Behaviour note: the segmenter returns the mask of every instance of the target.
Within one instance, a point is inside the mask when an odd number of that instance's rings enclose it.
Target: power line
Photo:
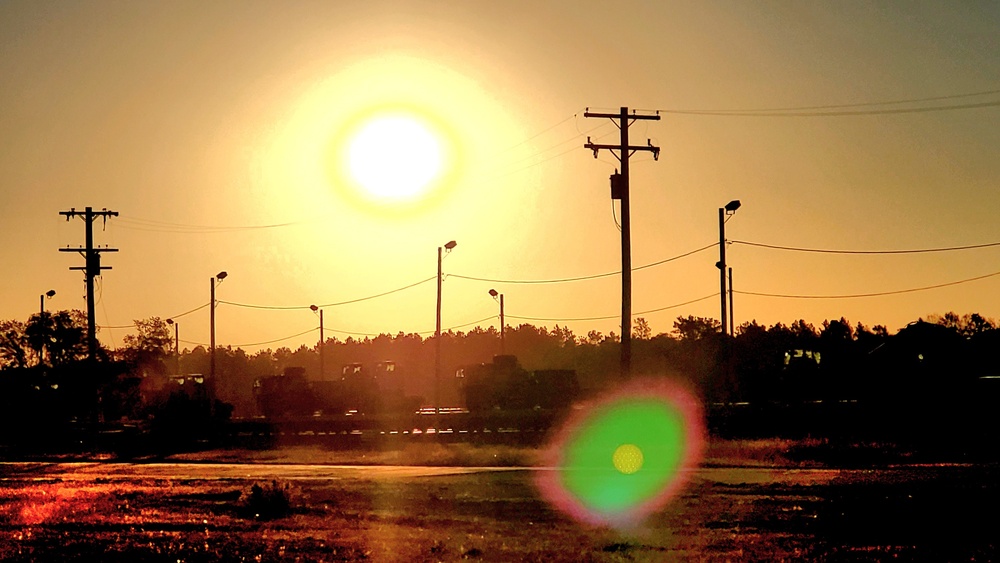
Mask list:
[[[843,250],[794,247],[768,244],[736,240],[732,240],[731,243],[736,244],[773,249],[790,251],[820,253],[837,254],[860,254],[864,255],[895,254],[906,254],[929,253],[953,251],[976,249],[1000,246],[1000,242],[996,242],[961,246],[917,249],[891,250]]]
[[[710,116],[755,117],[824,117],[847,116],[876,115],[918,113],[965,109],[970,109],[1000,106],[1000,100],[979,103],[892,109],[866,110],[821,111],[809,112],[748,112],[726,111],[709,111],[657,110],[662,113]]]
[[[230,344],[226,346],[237,348],[247,346],[254,346],[284,341],[313,332],[319,327],[317,327],[299,333],[284,337],[263,342],[236,344]],[[209,344],[205,343],[186,340],[182,339],[177,339],[181,342],[192,345],[209,347]]]
[[[381,293],[365,297],[345,301],[329,303],[317,305],[317,307],[330,307],[360,302],[381,297],[408,289],[436,279],[436,275],[423,280],[398,288]],[[258,309],[275,310],[287,310],[310,309],[313,305],[291,306],[273,306],[259,305],[240,303],[222,300],[217,300],[217,302],[239,307]]]
[[[188,233],[195,234],[231,232],[280,228],[298,225],[305,221],[299,221],[280,223],[257,225],[224,226],[196,225],[137,218],[120,219],[122,228],[145,231],[156,232]]]
[[[708,113],[715,114],[748,113],[786,112],[864,107],[884,105],[895,105],[955,99],[1000,94],[1000,90],[988,90],[978,92],[929,97],[891,100],[885,101],[822,105],[751,109],[696,109],[662,110],[658,111],[670,113]],[[641,110],[645,111],[655,111],[653,110]]]
[[[505,165],[505,167],[513,166],[540,156],[550,151],[578,140],[587,134],[607,126],[607,122],[577,135],[530,155],[511,162]],[[579,147],[573,146],[573,147],[524,166],[496,174],[489,179],[494,180],[500,179],[523,171],[560,157],[565,156]],[[609,135],[615,131],[593,137],[596,141]],[[495,172],[500,172],[501,168],[499,167],[493,170]]]
[[[165,318],[173,319],[177,319],[195,312],[204,308],[208,307],[210,303],[206,303],[195,308],[182,313],[178,315],[171,316]],[[106,329],[118,329],[135,328],[134,322],[133,324],[127,325],[99,326],[99,328]]]
[[[182,313],[178,315],[176,315],[166,318],[173,319],[177,319],[195,312],[209,306],[211,303],[206,303],[195,308]]]
[[[576,277],[536,280],[511,280],[484,278],[457,274],[448,274],[448,277],[454,277],[468,280],[495,283],[518,284],[545,284],[571,282],[588,280],[619,275],[621,274],[621,270],[610,272]],[[655,262],[632,268],[632,272],[663,264],[704,251],[715,246],[718,243],[713,243],[694,250]]]
[[[497,315],[491,315],[481,319],[462,324],[444,328],[443,331],[450,331],[459,328],[463,328],[471,325],[481,323],[493,319]],[[426,334],[434,334],[437,330],[431,330],[429,331],[422,331],[414,333],[419,335]]]
[[[608,320],[620,318],[619,315],[598,316],[592,317],[564,318],[547,318],[520,316],[507,314],[506,317],[522,320],[545,321],[571,322],[576,321]],[[641,315],[663,311],[684,306],[715,297],[716,293],[711,294],[687,301],[653,309],[632,313],[633,318]]]
[[[243,347],[256,346],[274,343],[284,341],[307,334],[315,331],[318,327],[314,328],[310,329],[296,334],[281,338],[267,341],[260,342],[239,344],[230,345],[228,346]]]
[[[542,130],[519,142],[499,151],[501,153],[507,152],[531,141],[540,136],[573,119],[577,118],[579,114],[584,108],[581,109],[553,125]]]
[[[842,299],[884,296],[902,294],[923,291],[957,285],[980,280],[1000,275],[1000,271],[988,274],[956,281],[933,285],[892,291],[860,294],[836,295],[802,295],[776,294],[757,292],[739,291],[734,289],[734,293],[755,296],[781,298],[810,299]]]

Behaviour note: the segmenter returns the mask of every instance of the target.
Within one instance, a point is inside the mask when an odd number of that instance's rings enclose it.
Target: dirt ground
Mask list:
[[[532,468],[486,468],[316,465],[312,463],[219,463],[199,462],[132,463],[0,463],[0,561],[210,562],[223,561],[588,561],[770,561],[793,560],[858,561],[990,561],[995,558],[1000,494],[1000,468],[994,465],[917,465],[846,469],[759,463],[726,464],[715,461],[692,472],[689,484],[670,504],[630,531],[581,525],[544,503],[533,485]]]

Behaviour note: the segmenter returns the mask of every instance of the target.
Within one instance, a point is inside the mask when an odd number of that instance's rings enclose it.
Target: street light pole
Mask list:
[[[442,271],[443,249],[450,252],[458,244],[454,241],[450,241],[442,247],[438,247],[437,252],[437,291],[436,314],[435,345],[435,413],[440,413],[441,391],[441,332],[442,292]]]
[[[734,326],[733,299],[733,271],[730,266],[728,269],[728,282],[729,304],[729,321],[730,325],[729,329],[731,337],[735,335]]]
[[[224,270],[210,279],[211,292],[210,315],[210,377],[214,383],[216,372],[216,344],[215,321],[216,297],[215,292],[217,285],[225,279],[227,274]]]
[[[505,346],[505,329],[504,306],[504,295],[498,292],[494,289],[490,289],[489,294],[496,299],[499,297],[500,311],[500,329],[501,351],[501,355],[506,355]]]
[[[320,366],[320,380],[325,380],[325,367],[324,352],[325,342],[324,329],[323,310],[315,305],[311,305],[310,308],[313,312],[318,312],[320,325],[319,326],[320,338],[318,348],[319,346]]]
[[[40,295],[40,314],[44,314],[45,310],[44,306],[44,302],[46,297],[51,299],[56,293],[55,290],[49,290],[45,293]]]
[[[727,314],[726,291],[726,259],[725,236],[725,208],[719,208],[719,253],[720,257],[718,266],[720,273],[721,325],[721,332],[725,335],[727,331]]]
[[[172,319],[166,319],[167,324],[174,325],[175,331],[175,374],[180,376],[179,361],[179,324]]]
[[[721,331],[723,335],[727,334],[727,275],[726,252],[725,224],[729,216],[732,216],[741,205],[740,200],[732,200],[724,207],[719,207],[719,246],[720,258],[717,266],[720,272],[721,326]]]

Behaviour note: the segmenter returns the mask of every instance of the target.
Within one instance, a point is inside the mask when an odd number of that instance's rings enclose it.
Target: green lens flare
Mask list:
[[[573,410],[551,435],[543,452],[544,465],[533,476],[541,496],[558,509],[583,524],[633,529],[646,517],[665,506],[689,480],[690,470],[698,465],[703,451],[705,438],[704,415],[698,398],[686,386],[670,379],[657,377],[634,379],[617,389],[575,406]]]
[[[560,475],[563,486],[588,510],[609,515],[616,515],[627,511],[653,498],[676,476],[684,455],[685,441],[685,426],[683,416],[668,404],[654,398],[635,398],[606,406],[587,420],[575,433],[574,437],[566,446]]]

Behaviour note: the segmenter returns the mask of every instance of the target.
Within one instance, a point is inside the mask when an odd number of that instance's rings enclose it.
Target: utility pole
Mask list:
[[[319,312],[320,328],[320,342],[319,346],[320,362],[320,380],[325,380],[325,364],[324,353],[325,341],[324,328],[323,311],[321,308]]]
[[[320,363],[320,381],[325,380],[325,367],[324,352],[325,340],[324,329],[323,310],[315,305],[311,305],[310,308],[313,312],[318,312],[319,320],[319,341],[318,348]]]
[[[494,289],[490,289],[489,293],[494,299],[498,299],[500,307],[500,331],[501,351],[501,355],[506,355],[505,340],[505,328],[504,305],[504,295],[498,292]]]
[[[720,312],[721,328],[722,335],[727,335],[727,305],[726,284],[727,280],[726,271],[726,252],[725,229],[725,221],[726,217],[724,208],[719,208],[719,250],[720,258],[717,266],[720,271],[720,290],[721,308]]]
[[[728,282],[729,304],[729,332],[730,336],[735,336],[734,325],[733,300],[733,271],[731,267],[728,267]]]
[[[505,329],[504,306],[504,295],[500,293],[499,297],[500,303],[500,314],[501,336],[501,355],[506,355],[505,340]]]
[[[109,248],[95,248],[93,242],[93,223],[96,218],[101,217],[106,225],[107,218],[111,216],[117,217],[119,212],[104,210],[94,212],[92,207],[86,207],[84,212],[76,211],[74,207],[69,211],[60,211],[60,215],[66,216],[68,222],[74,216],[81,216],[85,222],[85,247],[73,248],[60,248],[59,251],[66,252],[79,252],[85,259],[85,267],[71,267],[70,270],[81,270],[85,273],[87,297],[88,331],[88,358],[92,360],[96,359],[97,346],[95,314],[94,278],[101,275],[101,271],[113,269],[109,266],[101,266],[101,252],[117,252],[119,249]]]
[[[720,307],[721,332],[724,336],[728,333],[731,337],[733,333],[732,329],[727,327],[727,275],[726,246],[725,225],[728,220],[741,206],[740,200],[732,200],[723,207],[718,208],[719,226],[719,250],[720,258],[716,265],[720,272]],[[731,294],[730,296],[730,309],[731,307]]]
[[[210,278],[210,304],[210,375],[211,380],[214,385],[216,373],[216,346],[215,313],[217,301],[216,300],[216,288],[227,276],[227,271],[221,271],[214,277]]]
[[[437,247],[437,289],[436,312],[435,347],[435,414],[440,415],[441,399],[441,340],[442,310],[442,285],[443,275],[442,270],[443,252],[451,252],[457,245],[456,241],[452,240],[447,243],[442,247]]]
[[[584,148],[592,150],[596,160],[599,150],[609,150],[621,162],[621,172],[611,176],[611,197],[621,201],[622,282],[622,305],[620,373],[622,378],[628,378],[631,373],[631,279],[629,177],[629,157],[637,151],[651,151],[655,160],[658,160],[659,148],[652,145],[648,138],[646,146],[629,146],[628,128],[635,120],[660,120],[660,115],[644,115],[636,114],[634,109],[630,115],[627,107],[621,107],[619,114],[590,112],[588,107],[583,116],[588,118],[592,117],[613,119],[620,130],[620,145],[592,144],[589,135]]]

